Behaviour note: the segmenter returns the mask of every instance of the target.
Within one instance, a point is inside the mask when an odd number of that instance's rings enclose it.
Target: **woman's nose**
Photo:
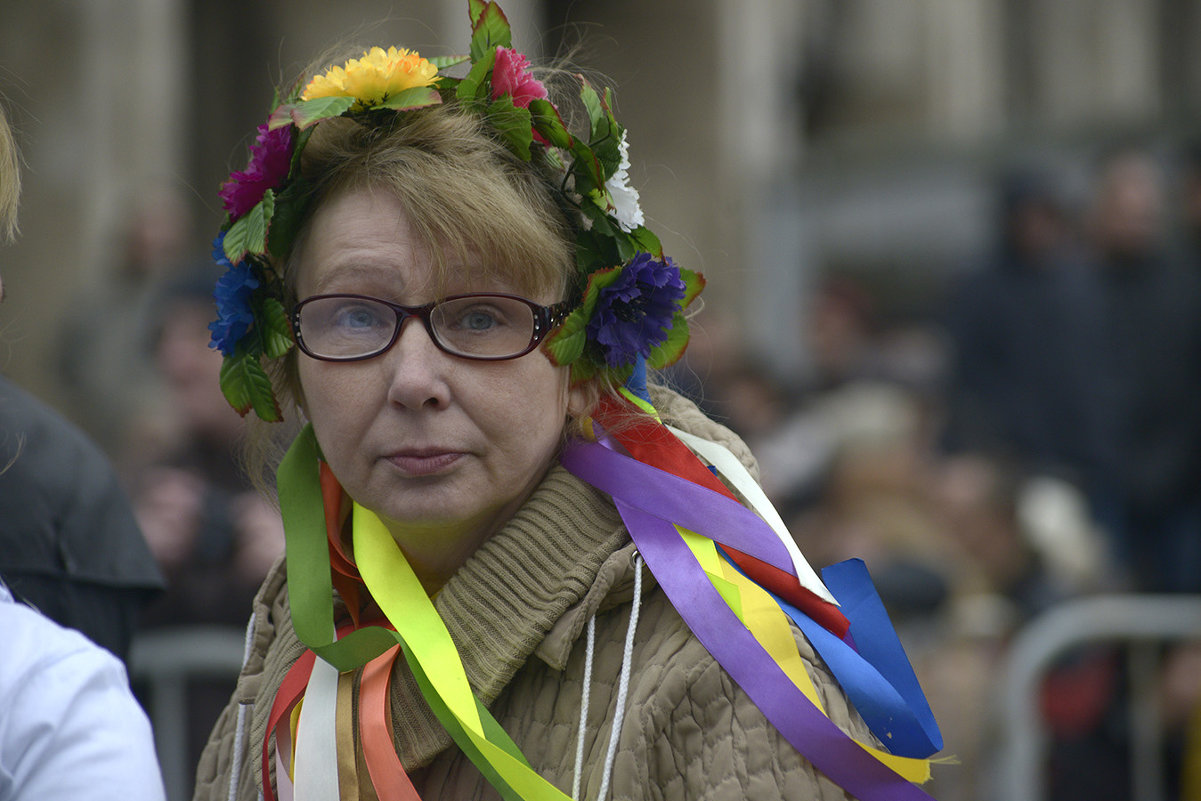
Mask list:
[[[389,402],[409,409],[430,408],[444,408],[450,401],[450,388],[447,382],[448,373],[454,366],[449,362],[454,358],[438,349],[422,320],[411,316],[402,321],[400,332],[394,344],[381,358],[383,369],[387,371],[389,384],[388,397]]]

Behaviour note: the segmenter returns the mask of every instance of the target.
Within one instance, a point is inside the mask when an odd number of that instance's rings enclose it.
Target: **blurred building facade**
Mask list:
[[[677,260],[709,275],[708,302],[740,319],[745,339],[785,372],[805,368],[802,316],[806,295],[822,273],[840,271],[866,277],[902,313],[921,313],[944,274],[982,243],[991,220],[988,182],[994,166],[1016,155],[1035,152],[1070,172],[1097,144],[1119,134],[1182,135],[1196,128],[1201,109],[1201,59],[1189,45],[1201,36],[1201,4],[1187,0],[562,0],[508,0],[519,48],[544,57],[579,44],[576,60],[608,76],[618,88],[619,114],[631,129],[633,168],[647,213]],[[52,369],[59,320],[71,313],[74,293],[109,281],[121,265],[123,236],[138,200],[165,188],[182,198],[193,220],[188,247],[198,253],[221,218],[214,191],[229,169],[243,165],[248,134],[263,118],[272,87],[322,46],[382,19],[386,39],[426,49],[467,45],[465,2],[459,0],[242,2],[238,0],[10,0],[0,11],[0,88],[17,128],[27,165],[21,241],[2,255],[8,303],[0,339],[0,369],[51,401],[62,384]]]

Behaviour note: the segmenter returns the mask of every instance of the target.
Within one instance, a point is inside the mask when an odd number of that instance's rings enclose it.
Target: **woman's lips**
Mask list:
[[[437,474],[447,469],[463,456],[462,452],[433,450],[408,451],[392,454],[387,459],[408,476],[424,476]]]

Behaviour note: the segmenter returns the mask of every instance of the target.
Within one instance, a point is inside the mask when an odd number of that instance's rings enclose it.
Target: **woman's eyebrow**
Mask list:
[[[365,282],[375,286],[386,286],[390,288],[400,288],[404,283],[399,271],[392,267],[354,262],[337,266],[321,271],[314,283],[315,293],[320,294],[332,287],[355,282]]]

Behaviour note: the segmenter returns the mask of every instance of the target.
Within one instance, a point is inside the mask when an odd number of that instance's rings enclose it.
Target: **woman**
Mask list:
[[[495,3],[471,2],[471,56],[430,62],[408,51],[374,49],[314,77],[276,109],[260,133],[249,165],[222,188],[230,218],[216,254],[229,269],[218,285],[214,344],[226,354],[221,384],[234,407],[276,421],[290,404],[307,423],[278,467],[278,491],[288,540],[286,562],[269,575],[255,603],[244,670],[200,763],[196,798],[567,798],[845,798],[925,798],[912,782],[927,765],[872,749],[874,737],[791,620],[801,620],[822,643],[846,634],[846,619],[798,553],[707,469],[711,465],[755,505],[752,459],[738,439],[670,391],[645,392],[645,371],[677,359],[687,342],[686,310],[703,281],[664,257],[626,181],[626,139],[606,96],[580,85],[588,130],[574,136],[510,42],[507,22]]]

